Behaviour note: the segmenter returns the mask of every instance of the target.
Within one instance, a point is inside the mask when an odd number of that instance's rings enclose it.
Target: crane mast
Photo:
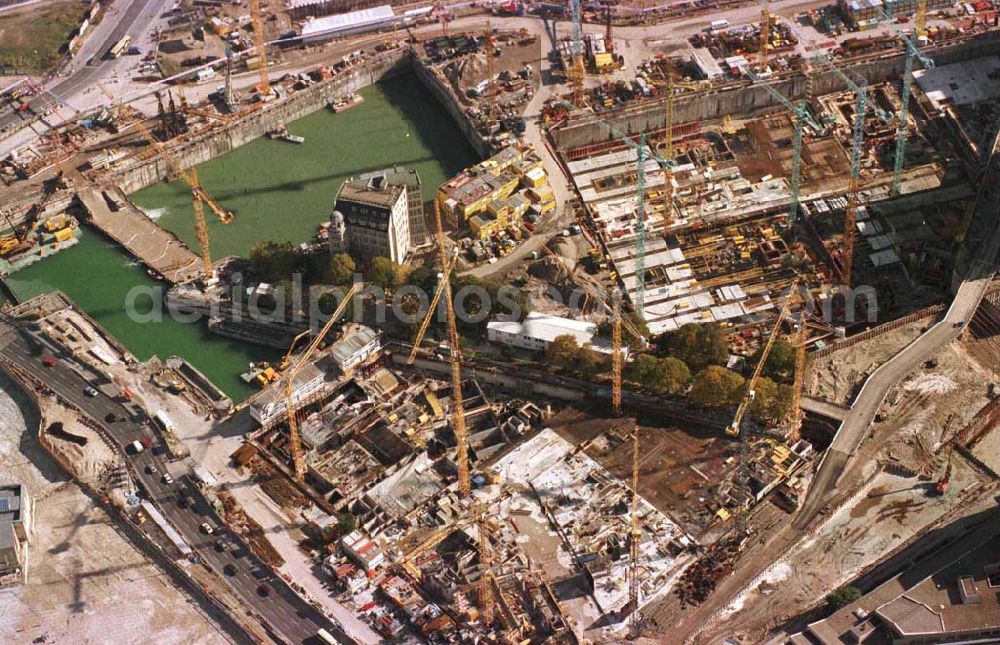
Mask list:
[[[478,596],[480,608],[481,624],[484,629],[488,629],[492,627],[494,620],[495,606],[492,582],[493,560],[493,553],[490,538],[489,520],[485,505],[476,509],[477,514],[478,542],[478,554],[481,571],[478,583]]]
[[[631,499],[629,547],[630,557],[628,573],[629,603],[631,610],[629,618],[630,630],[634,636],[638,635],[641,629],[641,619],[639,611],[639,596],[640,592],[639,573],[639,544],[641,536],[638,517],[639,511],[639,494],[638,490],[639,478],[639,426],[635,425],[631,434],[631,479],[632,495]]]
[[[466,497],[471,491],[471,485],[468,455],[468,445],[462,388],[461,360],[460,341],[451,289],[450,280],[444,280],[444,289],[443,294],[446,300],[446,304],[450,349],[450,359],[452,383],[452,421],[456,442],[458,478],[458,488],[461,495]],[[447,266],[447,255],[439,205],[435,199],[434,208],[439,250],[439,258],[442,266]]]
[[[422,322],[414,339],[412,348],[406,363],[412,365],[431,321],[437,309],[442,294],[445,288],[445,283],[449,281],[453,269],[457,261],[458,256],[457,252],[452,255],[450,263],[446,267],[442,267],[441,277],[431,301],[430,301],[428,310]]]
[[[760,52],[760,68],[762,72],[767,72],[768,58],[770,42],[770,31],[771,17],[769,12],[769,8],[767,0],[765,0],[762,10],[760,28],[760,42],[759,46]]]
[[[283,376],[283,384],[285,400],[285,409],[289,426],[290,446],[295,478],[300,482],[304,480],[305,471],[300,438],[298,428],[297,411],[294,406],[293,395],[293,384],[295,376],[310,360],[350,302],[358,288],[358,283],[353,283],[331,316],[294,364]],[[294,348],[293,344],[282,363],[288,363],[291,359],[291,353]]]
[[[261,13],[260,0],[251,0],[251,15],[254,29],[255,47],[257,52],[259,63],[259,72],[260,80],[257,89],[263,97],[271,96],[271,88],[267,68],[266,43],[263,21]]]
[[[194,212],[196,236],[198,243],[203,265],[203,274],[206,282],[212,279],[213,275],[213,270],[210,247],[209,237],[202,199],[200,192],[196,189],[192,187],[192,203]],[[198,185],[198,178],[196,168],[192,166],[190,175],[195,185]]]

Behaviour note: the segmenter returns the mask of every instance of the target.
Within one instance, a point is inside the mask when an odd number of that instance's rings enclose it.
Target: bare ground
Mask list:
[[[0,481],[15,481],[26,485],[34,502],[34,532],[29,548],[28,582],[0,591],[0,643],[27,643],[45,635],[49,642],[107,642],[112,633],[114,642],[148,642],[152,636],[161,643],[221,643],[226,641],[180,592],[173,588],[167,578],[115,531],[107,514],[60,472],[55,464],[42,451],[35,434],[38,422],[33,412],[23,413],[28,402],[5,376],[0,375]]]

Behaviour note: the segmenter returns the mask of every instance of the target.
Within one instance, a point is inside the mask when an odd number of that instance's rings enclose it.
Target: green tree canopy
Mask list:
[[[576,370],[586,377],[591,378],[599,373],[607,371],[609,367],[610,358],[589,348],[580,348],[576,353],[574,364]]]
[[[839,609],[861,598],[862,594],[860,590],[853,586],[844,586],[837,589],[826,597],[828,604],[834,609]]]
[[[662,357],[671,356],[682,361],[693,371],[697,372],[710,365],[725,365],[728,359],[728,346],[723,329],[716,323],[701,324],[689,323],[675,331],[664,334],[656,339],[655,354]]]
[[[567,334],[558,336],[550,343],[546,353],[546,360],[563,366],[569,366],[574,362],[579,351],[580,347],[576,339],[573,335]]]
[[[640,354],[635,357],[629,368],[628,373],[629,378],[647,389],[658,393],[677,394],[683,392],[691,378],[690,370],[683,362],[673,357],[659,358],[646,354]]]
[[[692,402],[705,407],[716,408],[721,408],[738,404],[743,393],[744,379],[738,374],[721,366],[709,366],[698,372],[695,377],[689,395]]]
[[[300,256],[296,250],[290,242],[282,242],[266,241],[255,245],[251,248],[248,262],[248,272],[251,279],[262,282],[274,283],[290,279],[293,274],[300,269]]]
[[[785,339],[777,339],[774,344],[764,368],[763,374],[775,380],[785,382],[791,382],[794,377],[794,373],[796,358],[796,347]],[[764,347],[761,347],[753,356],[749,362],[755,366],[759,359]]]
[[[402,267],[384,256],[378,256],[372,259],[369,269],[366,274],[367,280],[386,290],[393,290],[402,284],[405,277]]]
[[[331,256],[325,275],[325,279],[328,284],[339,286],[347,286],[351,281],[356,269],[355,263],[352,257],[345,253],[338,253]]]

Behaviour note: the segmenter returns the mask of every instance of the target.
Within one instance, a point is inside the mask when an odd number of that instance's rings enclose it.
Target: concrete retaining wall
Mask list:
[[[674,102],[674,122],[679,123],[720,119],[729,114],[745,114],[772,108],[780,107],[780,103],[764,88],[737,81],[703,93],[678,94]],[[800,73],[778,76],[768,84],[791,101],[806,98],[810,92],[815,96],[846,90],[843,79],[832,71],[816,71],[808,78]],[[618,117],[608,120],[624,133],[632,134],[662,130],[664,121],[662,101],[655,99],[634,106]],[[941,65],[1000,53],[1000,41],[984,37],[957,44],[928,48],[923,52]],[[848,70],[866,79],[872,84],[899,79],[904,74],[905,56],[899,52],[849,64],[840,63]],[[605,127],[587,121],[554,130],[552,136],[557,147],[563,149],[605,142],[613,139]]]
[[[455,99],[446,80],[433,70],[421,63],[415,56],[413,62],[414,73],[442,105],[452,118],[456,125],[473,148],[482,157],[487,157],[490,151],[488,142],[480,135],[475,125],[463,110],[461,105]]]
[[[182,167],[189,167],[227,153],[285,124],[322,109],[334,99],[356,92],[385,78],[409,71],[411,58],[408,48],[383,53],[355,68],[346,71],[331,80],[319,83],[310,88],[291,95],[281,104],[267,107],[244,117],[229,127],[211,130],[171,150],[173,156]],[[119,172],[108,180],[129,194],[166,178],[169,170],[168,163],[158,156]]]

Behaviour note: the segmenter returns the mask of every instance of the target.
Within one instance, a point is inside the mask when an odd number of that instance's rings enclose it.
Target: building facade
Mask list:
[[[361,175],[359,179],[366,180],[381,177],[387,185],[396,185],[405,186],[407,193],[407,208],[410,242],[411,246],[418,246],[428,241],[424,208],[420,179],[417,171],[401,166],[395,166],[391,168]]]
[[[27,548],[31,533],[31,501],[25,487],[20,484],[0,485],[0,586],[15,584],[22,580],[22,573],[27,554]]]
[[[335,204],[335,211],[331,220],[330,243],[331,252],[348,252],[359,264],[366,264],[376,257],[382,256],[400,264],[404,262],[409,251],[410,242],[407,188],[399,184],[390,184],[381,176],[368,179],[353,179],[345,182],[338,193]],[[343,226],[342,231],[338,229],[341,221]]]

